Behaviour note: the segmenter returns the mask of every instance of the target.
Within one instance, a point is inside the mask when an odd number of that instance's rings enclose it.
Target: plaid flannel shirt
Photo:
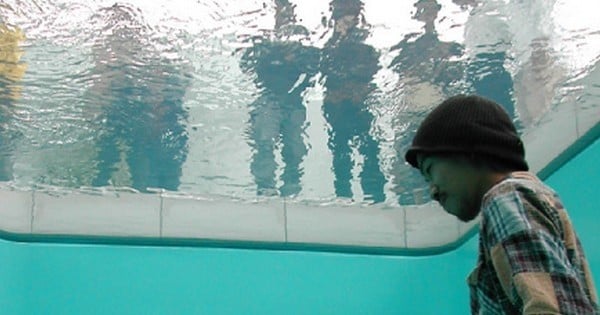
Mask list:
[[[490,189],[483,198],[480,227],[479,257],[477,266],[467,279],[470,289],[472,314],[598,314],[598,301],[590,270],[581,245],[565,210],[556,193],[546,186],[533,174],[526,172],[516,172]]]

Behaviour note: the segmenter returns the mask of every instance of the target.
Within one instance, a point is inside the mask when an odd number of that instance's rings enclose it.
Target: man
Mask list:
[[[534,174],[529,173],[522,142],[506,111],[493,101],[477,96],[466,96],[458,95],[445,100],[428,115],[420,126],[410,147],[405,156],[407,162],[420,171],[430,185],[432,198],[440,203],[446,211],[464,221],[470,221],[481,215],[478,265],[468,278],[471,294],[471,309],[473,314],[598,314],[598,302],[590,270],[581,245],[565,210],[555,192],[545,185]]]

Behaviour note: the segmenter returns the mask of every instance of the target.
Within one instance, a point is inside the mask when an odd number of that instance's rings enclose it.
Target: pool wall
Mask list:
[[[475,261],[477,252],[477,238],[473,237],[457,249],[439,255],[425,256],[374,255],[284,250],[269,250],[182,246],[109,245],[77,243],[27,242],[0,240],[0,305],[4,314],[307,314],[468,314],[468,297],[465,278]],[[600,194],[600,164],[596,162],[600,156],[600,141],[596,141],[545,180],[560,193],[583,243],[593,271],[596,283],[600,283],[600,258],[597,210],[597,198]]]

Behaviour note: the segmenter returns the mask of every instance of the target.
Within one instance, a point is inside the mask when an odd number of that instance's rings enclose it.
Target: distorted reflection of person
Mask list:
[[[514,97],[517,107],[518,117],[524,128],[534,124],[544,117],[553,104],[556,96],[559,95],[559,90],[567,80],[567,72],[565,67],[561,65],[557,57],[557,52],[552,46],[550,38],[546,37],[537,37],[531,41],[530,46],[531,50],[527,59],[517,71],[514,77]]]
[[[25,39],[24,34],[20,28],[5,24],[0,21],[0,181],[9,181],[13,179],[13,155],[15,142],[22,135],[11,126],[11,121],[14,116],[14,104],[20,98],[21,92],[21,88],[20,83],[26,71],[27,65],[20,61],[24,51],[19,46]]]
[[[457,86],[463,78],[464,64],[460,59],[463,55],[464,49],[461,43],[441,41],[435,27],[435,22],[442,7],[436,0],[420,0],[414,4],[416,10],[413,16],[415,20],[425,23],[422,32],[408,34],[397,44],[391,47],[391,51],[399,50],[398,55],[392,60],[390,67],[395,71],[401,74],[401,79],[407,93],[413,93],[413,98],[419,98],[415,93],[421,92],[425,95],[433,95],[443,99],[445,95],[452,94],[452,88]]]
[[[420,0],[414,3],[415,11],[412,18],[424,24],[422,32],[408,33],[398,44],[391,47],[392,52],[398,51],[389,67],[399,74],[399,84],[406,108],[395,116],[398,125],[403,125],[402,129],[398,126],[395,136],[395,146],[397,152],[404,152],[416,130],[416,125],[425,112],[429,110],[431,105],[439,102],[448,96],[459,92],[464,85],[465,62],[461,59],[464,53],[464,48],[460,43],[442,41],[435,27],[435,23],[442,6],[435,0]],[[393,166],[393,190],[401,204],[411,204],[424,202],[428,200],[428,194],[418,194],[424,186],[423,181],[415,170],[405,164],[401,158],[397,158]]]
[[[93,56],[95,65],[92,71],[93,83],[89,91],[92,105],[101,107],[101,114],[98,120],[99,133],[97,138],[98,156],[97,174],[93,182],[93,186],[129,186],[144,193],[150,188],[160,188],[170,190],[177,190],[180,183],[182,165],[186,158],[188,134],[184,125],[187,115],[182,105],[185,94],[190,84],[190,65],[180,57],[167,57],[175,54],[165,47],[159,51],[155,43],[151,42],[152,35],[138,10],[125,5],[117,4],[99,11],[94,18],[103,25],[102,33],[93,46]]]
[[[565,60],[566,55],[561,52],[560,43],[566,42],[560,34],[566,34],[570,32],[559,31],[560,17],[555,13],[562,10],[560,1],[554,0],[530,0],[532,1],[510,3],[509,7],[504,7],[505,14],[510,15],[511,19],[501,19],[507,24],[506,28],[510,29],[511,45],[509,62],[514,84],[513,96],[518,117],[523,129],[527,128],[539,122],[554,105],[564,106],[564,96],[561,90],[569,90],[565,85],[573,83],[568,72],[573,71],[580,77],[581,72],[567,65],[571,62]]]
[[[308,30],[297,23],[293,5],[288,0],[275,0],[275,27],[271,33],[252,39],[253,44],[243,54],[240,65],[243,71],[254,75],[254,82],[259,91],[257,97],[250,105],[250,116],[246,133],[252,150],[250,169],[257,187],[257,194],[289,196],[297,195],[301,190],[301,178],[303,174],[301,164],[308,151],[304,138],[306,125],[306,108],[303,101],[303,93],[314,83],[312,79],[317,72],[320,52],[316,47],[305,45],[299,40],[308,35]],[[280,150],[283,169],[278,179],[276,175],[279,166],[276,160],[276,150]]]
[[[322,51],[321,71],[324,76],[324,85],[323,114],[329,126],[329,135],[328,146],[333,156],[334,185],[336,196],[346,198],[355,198],[352,190],[353,170],[359,166],[359,157],[354,155],[353,150],[357,151],[363,159],[360,175],[360,184],[366,202],[381,202],[385,200],[384,187],[386,180],[381,170],[379,156],[380,151],[379,143],[371,133],[374,116],[370,110],[369,97],[376,88],[373,77],[380,70],[379,59],[379,52],[371,46],[364,43],[369,34],[369,30],[363,14],[364,4],[357,0],[334,0],[330,3],[331,13],[330,27],[334,30]]]
[[[465,24],[465,44],[468,55],[467,62],[466,79],[470,92],[490,99],[501,105],[509,114],[519,129],[521,129],[521,124],[516,118],[514,94],[514,84],[512,76],[505,66],[510,58],[507,51],[511,48],[511,42],[506,25],[507,18],[498,13],[498,8],[506,5],[505,1],[453,0],[457,4],[461,5],[463,9],[469,11],[469,18]]]

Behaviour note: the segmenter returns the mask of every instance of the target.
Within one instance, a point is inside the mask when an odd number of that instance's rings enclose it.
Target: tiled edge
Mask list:
[[[153,194],[113,193],[97,195],[74,192],[63,194],[52,194],[35,191],[34,196],[33,221],[32,233],[37,234],[79,235],[102,236],[158,237],[160,233],[160,196]]]
[[[293,243],[362,246],[405,248],[404,229],[404,209],[400,207],[389,208],[373,206],[341,205],[337,204],[331,205],[310,205],[300,202],[286,202],[288,242]]]
[[[586,133],[600,122],[600,95],[600,86],[595,86],[594,88],[596,93],[594,94],[587,93],[581,97],[577,103],[577,125],[578,137],[583,137]]]
[[[454,217],[446,213],[436,202],[430,202],[421,206],[406,206],[406,222],[407,248],[420,248],[439,247],[456,242],[462,235],[459,227],[458,220]]]
[[[525,144],[526,151],[526,155],[531,171],[536,173],[549,164],[554,159],[564,151],[577,140],[578,136],[575,115],[576,115],[574,106],[566,106],[558,106],[550,112],[535,126],[527,130],[522,137]]]
[[[163,196],[162,237],[207,239],[218,240],[254,241],[271,242],[285,242],[285,217],[282,199],[266,199],[253,202],[237,202],[232,200],[218,199],[201,199]]]
[[[577,121],[578,137],[581,137],[600,122],[600,74],[600,64],[597,64],[588,74],[581,78],[569,83],[569,88],[579,90],[574,101],[577,109]]]
[[[417,206],[310,204],[274,198],[247,202],[222,199],[198,198],[154,194],[124,193],[92,194],[77,191],[58,193],[34,191],[15,191],[3,189],[0,193],[4,205],[0,211],[0,228],[6,232],[42,235],[109,236],[180,238],[225,241],[248,241],[299,244],[420,249],[443,246],[457,241],[472,228],[474,224],[460,224],[433,203]]]
[[[477,218],[469,222],[462,222],[458,220],[456,220],[458,227],[458,231],[460,239],[461,238],[465,235],[469,233],[478,227],[480,221],[480,217]]]
[[[24,233],[29,234],[31,231],[32,209],[33,206],[32,191],[18,191],[0,187],[0,230],[12,233]]]

